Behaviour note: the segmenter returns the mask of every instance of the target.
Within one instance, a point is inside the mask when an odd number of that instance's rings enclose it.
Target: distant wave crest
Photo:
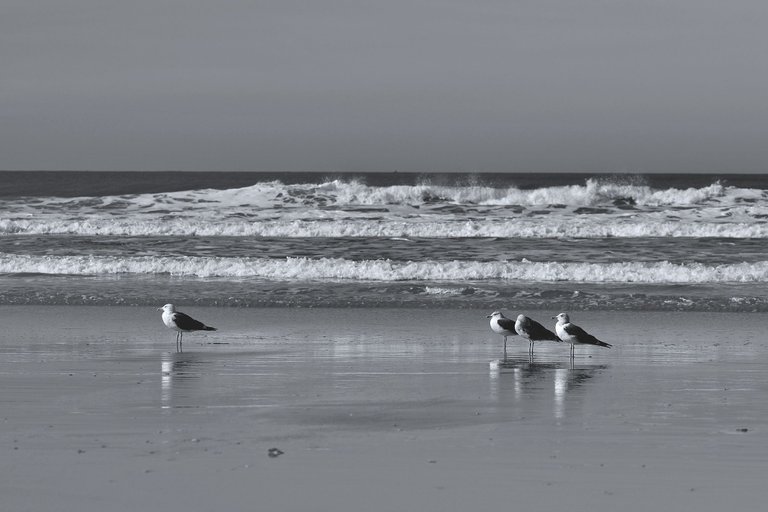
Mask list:
[[[768,197],[763,190],[727,187],[718,182],[699,188],[658,190],[641,184],[589,179],[584,185],[556,186],[526,190],[513,187],[496,188],[478,184],[447,186],[429,184],[376,187],[353,181],[333,180],[318,184],[287,185],[277,181],[258,183],[249,187],[224,190],[211,189],[169,193],[75,198],[40,198],[33,201],[17,200],[1,201],[0,234],[52,234],[146,236],[363,237],[521,237],[526,238],[675,237],[768,238]]]
[[[478,205],[501,205],[544,206],[552,205],[589,206],[612,204],[618,200],[642,206],[660,206],[671,205],[686,206],[705,203],[714,199],[730,199],[762,197],[759,191],[726,187],[719,182],[700,188],[657,190],[645,185],[629,184],[618,181],[590,179],[583,185],[556,186],[526,190],[515,187],[499,188],[476,184],[457,186],[434,185],[429,183],[380,187],[369,186],[356,180],[333,180],[319,184],[307,184],[285,185],[279,181],[259,183],[249,187],[226,190],[203,190],[155,195],[152,200],[163,199],[169,202],[181,201],[188,205],[202,199],[227,204],[261,206],[277,202],[287,205],[329,204],[340,205],[389,205],[420,206],[439,203]],[[146,196],[136,196],[141,203],[146,201]]]
[[[476,183],[459,186],[435,185],[428,183],[414,185],[370,186],[356,180],[331,180],[321,183],[293,184],[287,185],[279,181],[261,182],[248,187],[224,190],[208,189],[164,193],[116,196],[69,198],[49,198],[40,203],[46,206],[75,207],[102,209],[174,207],[196,208],[204,205],[267,207],[279,204],[283,206],[322,205],[392,205],[419,206],[438,203],[481,205],[508,205],[539,206],[558,205],[581,206],[610,205],[618,200],[642,206],[685,206],[717,201],[731,202],[760,199],[764,196],[760,190],[729,187],[717,182],[705,187],[681,189],[655,189],[646,185],[601,179],[588,179],[584,185],[552,186],[527,190],[515,187],[499,188]]]

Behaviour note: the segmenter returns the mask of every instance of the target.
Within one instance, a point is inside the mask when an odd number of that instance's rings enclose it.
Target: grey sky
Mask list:
[[[409,0],[4,0],[0,6],[0,169],[358,170],[477,171],[768,171],[768,3],[763,0]]]

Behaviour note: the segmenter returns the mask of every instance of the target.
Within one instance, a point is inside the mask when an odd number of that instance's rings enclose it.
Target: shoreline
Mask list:
[[[479,281],[456,282],[406,281],[362,281],[346,282],[342,280],[272,281],[253,279],[196,278],[161,275],[130,275],[74,276],[35,274],[0,275],[0,307],[31,306],[108,306],[153,307],[164,304],[169,296],[175,297],[177,304],[191,307],[258,308],[330,308],[403,309],[416,308],[428,310],[455,309],[496,309],[514,307],[525,310],[648,312],[692,312],[761,313],[768,312],[768,287],[757,283],[693,285],[610,283],[548,283],[532,282],[498,283]]]

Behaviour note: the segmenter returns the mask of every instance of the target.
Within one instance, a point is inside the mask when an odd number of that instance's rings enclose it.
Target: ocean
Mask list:
[[[574,310],[768,311],[768,177],[763,175],[629,174],[346,173],[168,172],[28,172],[0,171],[0,305],[160,305],[167,303],[247,307],[382,307]]]

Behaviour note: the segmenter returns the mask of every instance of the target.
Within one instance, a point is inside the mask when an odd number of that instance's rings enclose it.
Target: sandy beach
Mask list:
[[[0,419],[0,509],[9,511],[262,510],[372,511],[521,510],[629,511],[654,510],[762,510],[768,495],[765,478],[768,467],[768,345],[761,314],[571,312],[572,320],[615,347],[609,350],[578,347],[573,365],[565,344],[539,343],[531,362],[524,341],[510,337],[507,358],[503,358],[501,338],[489,331],[484,310],[179,308],[220,331],[185,335],[184,353],[174,353],[174,333],[164,328],[155,309],[138,307],[0,306],[0,388],[3,392]],[[556,311],[531,311],[530,315],[548,325]],[[271,458],[272,447],[283,453]]]

